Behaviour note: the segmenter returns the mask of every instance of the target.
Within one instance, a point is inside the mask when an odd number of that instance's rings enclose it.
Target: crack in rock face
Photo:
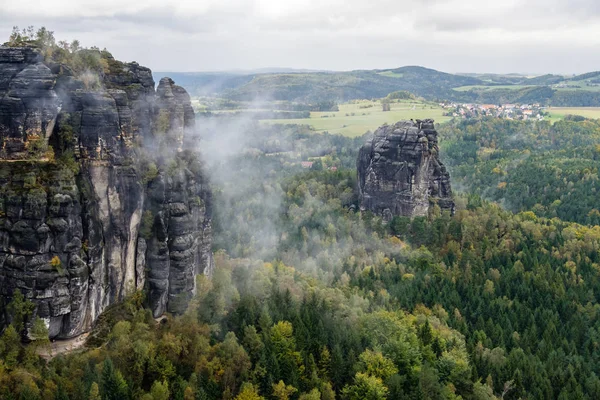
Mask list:
[[[389,221],[395,216],[415,217],[428,215],[430,208],[435,205],[454,214],[455,205],[452,196],[449,173],[439,158],[438,140],[433,119],[401,121],[393,125],[384,125],[376,130],[373,137],[360,150],[357,162],[359,198],[361,209],[371,211]]]

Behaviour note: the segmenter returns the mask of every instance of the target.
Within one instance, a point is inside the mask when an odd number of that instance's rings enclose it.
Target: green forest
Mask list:
[[[111,307],[100,319],[83,350],[56,356],[49,361],[36,355],[49,345],[41,321],[29,321],[32,305],[17,292],[8,308],[14,320],[0,338],[0,399],[143,399],[147,400],[190,399],[356,400],[367,399],[600,399],[600,293],[600,232],[596,186],[600,153],[600,123],[571,117],[557,123],[492,120],[459,121],[439,128],[442,156],[452,173],[456,194],[457,214],[441,213],[435,205],[427,217],[395,217],[388,225],[371,213],[357,211],[355,155],[365,138],[351,139],[333,135],[310,134],[300,127],[268,127],[252,124],[245,133],[245,146],[255,150],[241,152],[223,160],[231,174],[229,181],[214,182],[216,271],[211,279],[198,275],[198,289],[186,314],[155,321],[145,305],[145,293],[139,292],[122,304]],[[320,158],[310,170],[302,169],[285,154],[289,151]],[[28,345],[19,340],[27,322],[33,326]],[[223,164],[207,167],[222,171]]]
[[[452,172],[453,183],[464,186],[467,190],[498,202],[513,212],[531,211],[540,216],[593,225],[600,224],[600,205],[597,192],[600,162],[600,120],[590,120],[575,116],[568,117],[551,125],[548,121],[518,121],[494,118],[464,121],[442,125],[440,132],[445,159]]]

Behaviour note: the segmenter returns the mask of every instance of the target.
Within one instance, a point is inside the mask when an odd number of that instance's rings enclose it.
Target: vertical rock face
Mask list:
[[[41,56],[32,48],[25,48],[21,49],[0,47],[0,154],[4,159],[8,156],[21,154],[25,150],[24,146],[27,138],[43,136],[53,128],[53,121],[56,116],[59,103],[54,88],[55,75],[51,71],[42,61]]]
[[[434,120],[401,121],[393,125],[385,125],[377,129],[372,139],[361,148],[357,162],[360,209],[371,211],[389,220],[395,215],[411,217],[427,215],[431,204],[437,204],[443,210],[454,212],[449,173],[438,157],[439,150]]]
[[[195,275],[199,273],[211,274],[213,266],[209,240],[211,232],[210,221],[207,217],[206,204],[208,197],[205,184],[187,168],[170,175],[163,173],[149,185],[146,214],[152,217],[153,231],[145,242],[147,249],[146,256],[148,271],[148,281],[149,295],[154,315],[159,316],[166,311],[180,313],[184,311],[195,287]]]
[[[185,131],[193,127],[195,123],[195,118],[189,95],[182,87],[175,85],[172,79],[166,77],[161,79],[157,88],[157,104],[160,110],[158,118],[159,128],[168,127],[165,131],[169,142],[175,145],[180,149],[183,143],[184,135]]]
[[[72,73],[68,67],[45,62],[38,51],[31,47],[0,47],[0,324],[7,319],[4,306],[17,288],[36,305],[35,314],[47,321],[51,338],[69,338],[88,330],[105,308],[137,290],[145,289],[155,317],[167,311],[178,313],[184,311],[195,288],[195,274],[212,272],[210,194],[198,157],[191,150],[181,151],[184,136],[194,130],[194,115],[187,92],[168,78],[162,79],[155,93],[151,70],[134,63],[124,64],[109,57],[104,60],[108,66],[94,90],[86,88],[85,79]]]

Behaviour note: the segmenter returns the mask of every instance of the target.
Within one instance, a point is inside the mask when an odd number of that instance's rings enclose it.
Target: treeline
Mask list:
[[[460,121],[444,125],[439,128],[444,161],[449,165],[454,185],[499,202],[512,211],[533,211],[536,215],[550,218],[555,217],[565,220],[588,224],[600,224],[600,216],[597,191],[600,154],[600,121],[577,118],[570,118],[552,124],[546,121],[523,121],[489,118],[476,120]]]
[[[303,119],[310,118],[310,111],[284,111],[280,110],[258,111],[245,110],[222,112],[215,112],[209,110],[198,113],[198,118],[212,117],[233,118],[231,117],[246,118],[254,120],[277,119]]]
[[[34,47],[39,49],[46,63],[54,69],[68,69],[64,74],[77,76],[89,90],[98,88],[105,73],[121,66],[106,49],[101,50],[96,47],[86,48],[81,46],[78,40],[67,41],[63,40],[57,41],[53,32],[43,27],[36,29],[32,26],[22,29],[14,26],[8,41],[4,45],[20,47]]]
[[[461,91],[450,89],[431,89],[423,93],[418,93],[423,97],[433,100],[485,104],[504,104],[508,103],[519,104],[533,104],[538,103],[546,106],[563,107],[596,107],[600,106],[600,92],[591,90],[572,88],[556,90],[544,83],[538,86],[528,86],[521,88],[494,88],[494,85],[486,85],[482,88],[477,88],[466,91]]]

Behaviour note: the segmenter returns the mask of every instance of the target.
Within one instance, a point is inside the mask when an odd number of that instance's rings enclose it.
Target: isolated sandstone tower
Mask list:
[[[449,174],[439,158],[438,141],[433,120],[400,121],[393,125],[384,125],[377,129],[373,137],[360,150],[357,162],[360,209],[371,211],[389,221],[394,215],[410,217],[427,215],[430,207],[435,203],[443,210],[448,210],[453,213],[455,207],[451,191]]]

